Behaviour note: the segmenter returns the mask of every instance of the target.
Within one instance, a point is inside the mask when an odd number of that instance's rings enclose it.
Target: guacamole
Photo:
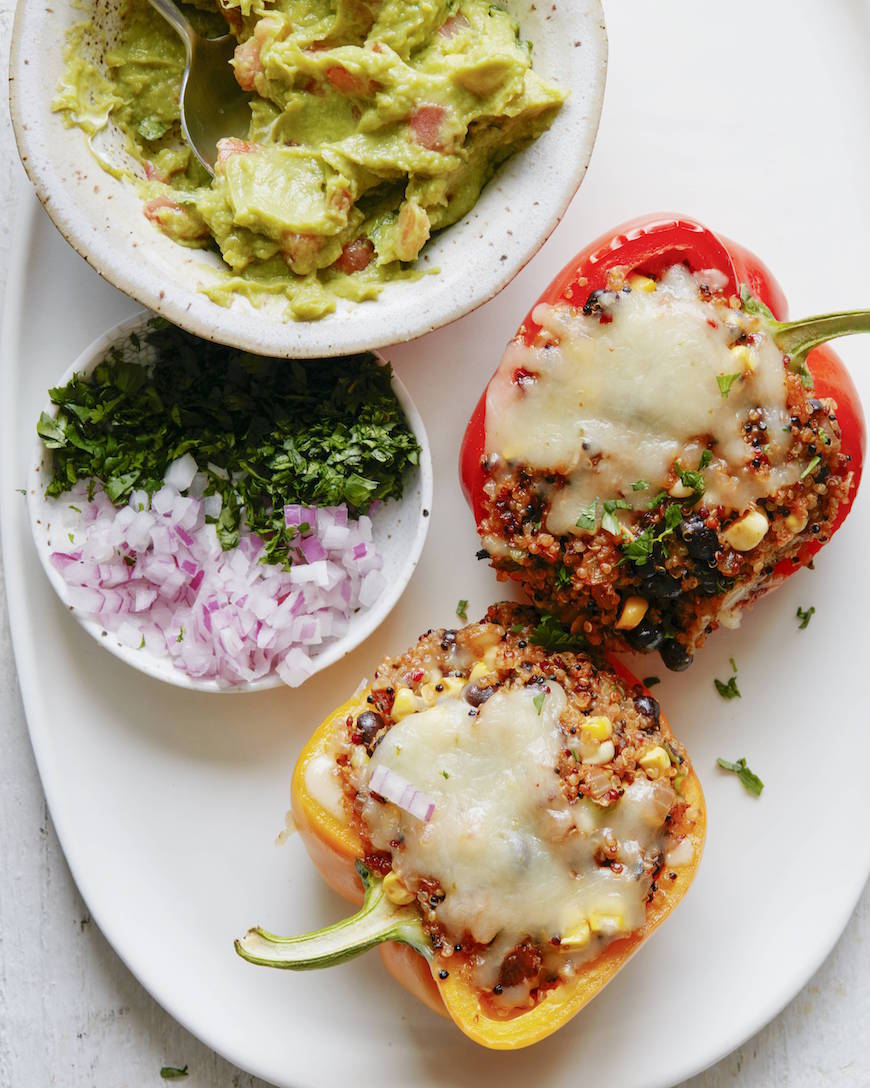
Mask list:
[[[291,317],[314,320],[334,310],[337,297],[359,300],[375,298],[386,281],[420,274],[414,263],[430,236],[467,215],[499,164],[548,128],[564,100],[564,93],[533,71],[529,48],[509,14],[486,0],[201,0],[183,6],[202,33],[213,37],[229,29],[239,40],[233,63],[239,84],[252,94],[248,139],[223,139],[213,179],[181,140],[178,102],[184,52],[181,40],[145,0],[122,0],[122,32],[103,53],[102,67],[84,59],[83,40],[93,27],[75,27],[68,44],[67,69],[52,106],[92,135],[113,120],[145,175],[139,178],[147,217],[182,246],[217,247],[227,267],[226,279],[207,293],[224,304],[240,291],[256,302],[261,292],[286,295]]]

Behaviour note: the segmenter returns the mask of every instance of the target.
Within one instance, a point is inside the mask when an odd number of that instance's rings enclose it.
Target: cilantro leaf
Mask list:
[[[621,536],[623,532],[623,528],[621,524],[615,516],[615,511],[620,509],[631,510],[632,508],[631,504],[623,499],[614,499],[603,502],[602,529],[616,536]]]
[[[733,674],[726,683],[717,678],[714,681],[715,688],[722,698],[729,700],[742,697],[737,685],[736,679],[738,670],[733,658],[729,659]]]
[[[347,504],[353,516],[366,513],[374,502],[402,497],[405,472],[419,463],[420,449],[392,389],[392,371],[370,355],[288,362],[262,358],[198,339],[155,318],[144,332],[112,347],[87,379],[77,374],[64,386],[49,391],[57,412],[55,420],[43,413],[36,429],[52,453],[53,469],[45,494],[58,498],[78,480],[100,480],[113,503],[124,504],[136,487],[150,495],[161,487],[168,464],[189,451],[206,479],[205,495],[220,494],[223,506],[214,526],[223,549],[237,546],[242,523],[266,543],[265,561],[290,566],[292,542],[305,528],[284,525],[285,504],[320,507]]]
[[[545,699],[545,693],[541,692],[533,698],[533,703],[537,711],[538,715],[541,715],[544,701]]]
[[[813,456],[801,473],[799,479],[803,479],[812,473],[821,461],[820,455]]]
[[[650,485],[648,480],[643,479],[635,481],[632,485],[632,490],[636,492],[639,491],[648,490]]]
[[[735,762],[728,761],[720,757],[717,760],[717,765],[727,771],[737,774],[742,784],[747,791],[755,796],[760,796],[764,787],[762,780],[755,774],[751,770],[748,766],[745,758],[741,758]]]
[[[576,523],[576,527],[580,528],[586,531],[595,531],[598,501],[597,498],[589,504],[581,508],[580,516]]]
[[[531,633],[530,640],[534,645],[538,645],[549,651],[564,650],[568,651],[584,649],[587,644],[585,639],[568,631],[552,614],[544,613]]]
[[[460,599],[457,604],[456,609],[456,616],[464,621],[467,621],[468,615],[467,616],[468,600],[464,599]]]
[[[165,1066],[160,1069],[160,1078],[167,1080],[171,1080],[182,1079],[188,1077],[188,1064],[183,1067],[177,1067]]]
[[[571,574],[567,567],[560,565],[557,569],[554,579],[554,586],[558,589],[567,589],[571,584]]]
[[[716,379],[721,396],[725,398],[728,396],[733,385],[737,381],[743,377],[741,372],[717,375]]]
[[[797,607],[796,618],[800,621],[798,625],[801,630],[806,629],[810,621],[816,610],[814,606],[811,606],[805,610],[800,607]]]

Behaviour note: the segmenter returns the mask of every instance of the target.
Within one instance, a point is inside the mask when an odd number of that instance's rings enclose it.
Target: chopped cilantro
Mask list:
[[[75,541],[74,535],[73,532],[68,532],[67,535],[68,539],[70,543],[74,543]]]
[[[649,481],[643,479],[635,481],[632,485],[632,489],[634,492],[648,490],[650,486]]]
[[[812,617],[816,610],[814,606],[810,606],[807,610],[797,607],[796,618],[800,621],[798,625],[801,630],[806,629]]]
[[[652,556],[655,545],[672,533],[682,520],[682,511],[679,503],[673,503],[666,508],[664,517],[658,526],[646,528],[633,539],[625,541],[622,546],[624,559],[633,562],[639,566],[644,565]]]
[[[71,503],[70,502],[69,507],[69,508],[77,513],[81,514],[81,508]]]
[[[648,505],[649,510],[655,509],[668,499],[668,492],[665,490],[661,490],[651,499]]]
[[[532,632],[530,638],[532,643],[550,651],[564,650],[568,651],[584,649],[587,645],[585,639],[568,631],[553,615],[545,613],[541,617],[539,622]]]
[[[738,670],[733,658],[729,659],[733,674],[726,683],[718,679],[714,679],[714,684],[721,697],[727,700],[742,697],[737,685],[736,678]]]
[[[146,647],[146,641],[145,636],[143,633],[142,636],[140,644],[138,648],[140,650]]]
[[[468,615],[467,616],[468,600],[464,599],[460,599],[457,604],[456,609],[456,616],[464,621],[467,621]]]
[[[284,525],[284,504],[331,506],[346,503],[354,515],[366,513],[374,501],[401,497],[405,470],[419,462],[419,447],[392,389],[390,366],[379,366],[373,355],[303,361],[270,360],[200,340],[155,318],[144,334],[112,347],[90,376],[75,375],[65,386],[49,390],[58,415],[53,419],[43,412],[36,429],[53,455],[53,469],[46,495],[58,498],[78,480],[100,480],[113,503],[126,503],[135,488],[151,494],[162,486],[167,466],[186,452],[193,456],[206,480],[205,495],[219,494],[223,501],[215,530],[224,549],[237,545],[242,522],[266,542],[266,561],[289,565],[288,546],[300,529]]]
[[[597,497],[589,504],[581,508],[580,516],[576,523],[576,527],[589,531],[594,531],[596,523],[598,501]]]
[[[719,757],[717,761],[718,766],[725,770],[736,774],[747,791],[756,796],[760,796],[764,787],[762,780],[749,769],[745,758],[741,758],[735,762],[731,762]]]
[[[524,625],[519,623],[518,623],[511,626],[510,631],[511,633],[516,634],[521,633],[524,629]]]
[[[176,640],[177,643],[181,643],[184,638],[184,628],[180,625],[179,633]]]
[[[724,398],[728,396],[733,385],[737,381],[743,376],[741,372],[729,374],[719,374],[716,379],[721,396]]]
[[[542,713],[543,704],[545,699],[545,693],[541,692],[533,698],[533,703],[539,715]]]
[[[441,774],[444,779],[446,780],[450,778],[449,772],[445,770],[441,770]]]
[[[799,479],[803,479],[812,473],[821,461],[820,455],[815,455],[808,463],[801,473]]]
[[[606,500],[603,505],[602,528],[608,532],[615,536],[622,536],[623,528],[615,515],[615,511],[620,509],[627,510],[631,510],[632,508],[630,503],[623,499]]]
[[[643,683],[648,689],[660,683],[661,682],[659,676],[650,676],[643,678]]]
[[[188,1070],[188,1064],[183,1067],[177,1067],[165,1066],[160,1069],[160,1078],[167,1080],[183,1079],[189,1075]]]
[[[27,492],[25,488],[15,488],[16,492],[21,495],[26,497]]]
[[[563,589],[568,588],[571,584],[571,574],[567,567],[560,565],[555,574],[554,583],[556,589]]]

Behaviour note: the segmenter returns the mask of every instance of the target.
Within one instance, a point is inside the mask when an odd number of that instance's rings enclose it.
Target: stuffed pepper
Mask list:
[[[501,577],[518,580],[536,605],[558,616],[579,637],[612,650],[659,651],[666,667],[684,670],[707,634],[720,625],[738,626],[743,609],[810,560],[839,527],[852,505],[861,474],[865,439],[863,415],[850,377],[824,341],[851,332],[870,331],[870,312],[839,313],[787,323],[784,295],[767,269],[751,253],[686,218],[660,217],[631,222],[587,248],[556,278],[519,328],[471,419],[461,452],[461,481],[474,513],[484,550]]]
[[[312,859],[330,886],[363,908],[347,920],[315,933],[285,939],[254,928],[235,947],[252,963],[297,970],[332,965],[379,944],[390,972],[432,1008],[448,1014],[472,1040],[492,1048],[514,1050],[553,1033],[594,997],[683,897],[693,878],[704,843],[705,813],[703,793],[683,747],[672,735],[655,699],[625,669],[573,649],[577,641],[551,621],[510,603],[491,607],[484,620],[459,630],[428,631],[409,652],[382,662],[372,683],[326,720],[301,754],[292,781],[293,816]]]

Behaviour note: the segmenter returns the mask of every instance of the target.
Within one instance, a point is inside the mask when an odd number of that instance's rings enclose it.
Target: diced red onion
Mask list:
[[[423,822],[428,822],[434,812],[435,804],[431,798],[384,764],[380,762],[372,774],[369,783],[369,790],[378,794]]]
[[[290,569],[263,561],[265,542],[242,527],[238,548],[222,551],[214,523],[205,522],[210,510],[220,510],[209,498],[194,497],[194,483],[201,496],[207,477],[180,457],[172,474],[196,474],[188,494],[182,495],[169,474],[150,502],[143,491],[134,492],[128,505],[117,509],[98,485],[90,502],[83,481],[57,502],[77,549],[53,554],[50,560],[67,584],[67,602],[78,611],[94,617],[124,645],[140,649],[144,638],[148,653],[169,655],[176,667],[194,677],[238,684],[277,672],[287,684],[298,685],[314,672],[312,657],[323,644],[345,635],[353,612],[374,602],[385,587],[380,558],[372,543],[370,519],[349,520],[346,506],[316,509],[289,505],[284,512],[289,524],[310,526],[292,545]]]
[[[180,492],[187,490],[190,486],[197,471],[197,463],[190,453],[186,453],[169,465],[164,478],[165,484],[170,485]]]

